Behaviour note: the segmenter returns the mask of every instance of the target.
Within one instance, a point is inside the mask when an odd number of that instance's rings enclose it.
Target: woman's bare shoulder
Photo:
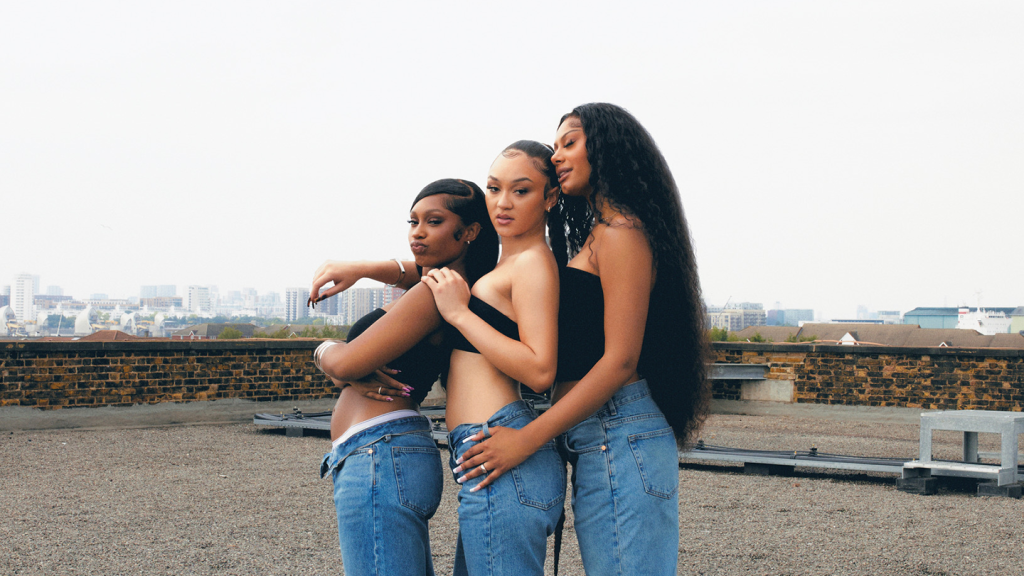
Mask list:
[[[551,250],[545,244],[525,251],[518,255],[515,262],[515,267],[514,274],[518,276],[532,272],[536,274],[544,273],[557,275],[557,263]]]

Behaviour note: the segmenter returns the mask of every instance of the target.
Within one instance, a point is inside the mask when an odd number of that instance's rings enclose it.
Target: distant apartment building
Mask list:
[[[0,295],[0,307],[9,306],[10,304],[10,295],[8,294],[3,294],[5,295]]]
[[[140,306],[143,306],[152,311],[155,310],[165,311],[169,310],[172,306],[176,309],[182,308],[184,299],[179,296],[161,296],[156,297],[148,297],[140,298]]]
[[[242,307],[249,309],[253,309],[257,308],[259,301],[259,297],[257,291],[252,288],[243,288],[241,292],[242,302]]]
[[[208,312],[212,311],[209,287],[204,286],[192,285],[187,288],[185,307],[189,312],[197,314],[203,312]]]
[[[285,320],[289,323],[301,318],[308,317],[308,309],[306,305],[309,297],[309,290],[302,288],[287,288],[285,294]]]
[[[11,290],[10,305],[19,321],[24,322],[35,320],[35,310],[34,301],[36,278],[29,274],[20,274],[14,278]]]
[[[48,286],[46,290],[46,296],[63,296],[64,294],[63,288],[59,286]]]
[[[34,295],[34,304],[37,311],[46,310],[46,311],[55,310],[59,305],[63,308],[65,304],[70,302],[74,299],[70,296],[56,295],[45,294],[47,295]]]
[[[177,292],[176,285],[146,285],[140,287],[140,298],[155,298],[172,297],[177,296]]]
[[[376,309],[387,305],[391,303],[404,293],[403,289],[387,286],[359,288],[351,288],[338,295],[337,310],[337,315],[340,319],[340,323],[350,325],[363,316]]]
[[[91,298],[83,301],[85,306],[90,306],[96,310],[114,310],[119,309],[123,311],[130,310],[134,310],[138,309],[138,305],[127,299],[114,299],[106,298],[96,299]],[[68,301],[69,306],[74,301]]]
[[[750,326],[762,326],[766,325],[767,313],[762,309],[743,309],[729,308],[714,312],[708,314],[709,325],[713,328],[723,328],[731,332],[741,330]]]
[[[811,309],[776,309],[767,311],[766,316],[766,325],[773,326],[800,326],[800,322],[813,322],[814,318],[814,311]]]

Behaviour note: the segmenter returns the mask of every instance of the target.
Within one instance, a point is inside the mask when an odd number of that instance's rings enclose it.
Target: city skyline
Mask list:
[[[408,256],[404,221],[411,197],[429,181],[454,176],[482,182],[496,152],[518,138],[551,141],[559,117],[579,103],[610,100],[632,111],[657,140],[678,182],[692,233],[705,300],[718,306],[731,299],[815,310],[828,317],[854,317],[857,306],[906,311],[918,306],[1012,306],[1024,304],[1024,270],[1007,260],[1020,235],[1015,217],[1024,212],[1024,120],[1022,5],[1016,2],[952,3],[912,0],[905,2],[824,3],[805,1],[659,4],[625,7],[597,2],[566,4],[555,13],[547,3],[523,2],[516,11],[476,4],[386,6],[312,2],[298,7],[259,2],[169,5],[64,2],[5,6],[0,23],[0,76],[8,80],[0,113],[0,183],[5,199],[5,242],[0,251],[0,284],[25,271],[76,296],[97,293],[128,297],[142,285],[212,285],[280,292],[310,283],[314,269],[326,259],[383,259]]]

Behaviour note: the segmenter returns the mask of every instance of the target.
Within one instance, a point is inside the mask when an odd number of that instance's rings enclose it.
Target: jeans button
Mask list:
[[[602,445],[601,448],[602,451],[606,451],[607,450],[607,446],[606,445]]]
[[[373,453],[373,449],[369,449],[368,452],[368,454],[372,455]]]

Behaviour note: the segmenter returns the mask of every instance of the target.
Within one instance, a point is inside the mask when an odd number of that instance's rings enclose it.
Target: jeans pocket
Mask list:
[[[671,427],[658,430],[630,435],[628,440],[644,485],[645,490],[648,494],[665,499],[669,499],[675,496],[678,490],[678,452],[674,434]]]
[[[436,448],[407,446],[392,446],[392,452],[398,497],[402,505],[428,518],[432,517],[440,503],[443,487],[443,478],[439,452]]]
[[[524,462],[510,471],[516,487],[518,498],[521,504],[544,510],[548,510],[564,501],[566,481],[565,476],[565,466],[552,443],[550,442]]]

